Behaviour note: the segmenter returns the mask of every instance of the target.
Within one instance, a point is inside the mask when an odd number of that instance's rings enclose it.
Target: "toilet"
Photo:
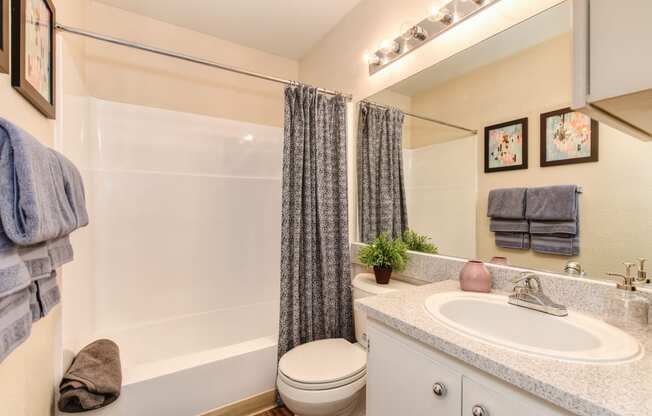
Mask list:
[[[298,346],[285,354],[279,361],[277,379],[278,391],[286,406],[297,416],[349,416],[357,409],[365,390],[366,380],[366,317],[364,313],[354,309],[354,318],[357,343],[353,344],[343,338],[318,340]],[[388,285],[378,285],[373,274],[358,274],[353,281],[353,298],[358,299],[410,288],[414,285],[392,279]]]

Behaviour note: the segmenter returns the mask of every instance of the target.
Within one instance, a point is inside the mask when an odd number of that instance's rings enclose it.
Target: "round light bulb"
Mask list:
[[[380,58],[377,54],[373,53],[366,52],[363,57],[364,61],[369,65],[378,65],[380,62]]]
[[[388,55],[392,53],[398,53],[400,50],[400,45],[394,40],[385,40],[380,44],[379,49],[383,55]]]
[[[443,23],[447,25],[451,24],[453,21],[453,15],[450,10],[444,7],[443,8],[437,7],[433,7],[430,11],[429,17],[428,18],[430,21]]]
[[[402,25],[401,23],[400,29],[401,37],[406,41],[412,38],[412,34],[415,23],[411,21],[405,21]]]

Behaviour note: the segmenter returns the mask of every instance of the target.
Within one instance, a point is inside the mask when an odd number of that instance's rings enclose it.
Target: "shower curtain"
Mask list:
[[[343,96],[330,97],[317,92],[315,88],[304,86],[292,86],[285,89],[285,115],[282,200],[281,291],[278,357],[298,345],[318,339],[342,337],[354,342],[348,228],[346,129],[346,105]]]
[[[358,196],[360,239],[364,242],[370,242],[383,232],[387,232],[394,238],[400,237],[407,228],[408,224],[402,153],[402,131],[404,115],[399,109],[381,107],[370,103],[361,102],[360,106],[358,132],[357,162],[358,170]]]

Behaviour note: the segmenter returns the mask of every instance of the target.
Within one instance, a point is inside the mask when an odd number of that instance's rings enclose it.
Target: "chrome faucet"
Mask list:
[[[616,286],[619,289],[630,291],[636,291],[636,285],[635,287],[636,278],[632,276],[632,269],[636,264],[627,262],[623,263],[625,267],[625,274],[613,273],[607,273],[608,276],[617,278],[622,279],[622,283],[618,282]]]
[[[638,268],[636,281],[639,283],[650,283],[650,279],[647,276],[647,272],[645,269],[645,264],[647,260],[647,259],[643,258],[639,258],[638,261]]]
[[[541,280],[534,272],[522,272],[519,277],[511,281],[514,283],[513,294],[509,296],[509,303],[513,305],[527,308],[557,316],[567,316],[568,312],[566,306],[555,303],[543,293]]]

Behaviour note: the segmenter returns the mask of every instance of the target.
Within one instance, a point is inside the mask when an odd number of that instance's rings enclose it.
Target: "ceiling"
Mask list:
[[[330,31],[360,0],[243,0],[237,1],[211,0],[99,0],[99,2],[182,27],[205,33],[232,42],[295,60],[300,59]]]
[[[570,2],[566,1],[486,40],[457,54],[452,57],[390,87],[391,91],[411,97],[432,89],[438,85],[484,66],[500,60],[541,43],[571,30],[571,11]]]

